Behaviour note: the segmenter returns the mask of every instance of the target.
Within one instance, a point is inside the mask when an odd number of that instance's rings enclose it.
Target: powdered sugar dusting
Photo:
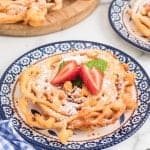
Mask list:
[[[76,56],[71,55],[67,54],[69,55],[66,54],[62,56],[62,60],[67,61],[71,60],[75,60],[78,64],[80,64],[86,61],[87,59],[88,61],[88,57],[86,56],[74,55]]]
[[[64,112],[68,115],[73,115],[77,114],[77,109],[79,105],[78,104],[66,101],[65,101],[63,106],[60,107],[60,111],[63,111]]]
[[[112,81],[109,79],[104,77],[103,82],[102,88],[102,92],[106,93],[105,94],[103,98],[104,99],[108,100],[108,99],[112,101],[115,101],[117,96],[117,91],[113,81]],[[109,90],[110,89],[112,90]]]
[[[35,82],[36,86],[36,87],[39,91],[46,92],[51,90],[52,85],[50,83],[50,78],[52,71],[45,66],[47,65],[41,64],[40,66],[41,70],[41,74],[37,77]]]

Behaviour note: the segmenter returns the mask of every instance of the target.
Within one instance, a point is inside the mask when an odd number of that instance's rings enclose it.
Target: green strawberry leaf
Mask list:
[[[91,68],[95,67],[101,71],[102,72],[104,72],[106,70],[107,66],[107,61],[106,61],[103,59],[96,59],[94,60],[88,61],[86,64],[88,68],[93,69]]]
[[[66,63],[66,61],[62,61],[59,66],[58,72],[61,70]]]

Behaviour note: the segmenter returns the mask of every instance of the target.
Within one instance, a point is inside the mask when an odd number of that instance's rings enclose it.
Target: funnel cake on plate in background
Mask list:
[[[113,0],[109,8],[109,20],[112,27],[116,32],[116,33],[124,39],[125,39],[125,41],[134,45],[135,46],[140,50],[140,49],[147,52],[150,52],[150,0],[132,0],[128,1],[122,0]]]
[[[130,14],[131,20],[132,20],[135,27],[138,33],[139,32],[141,35],[142,36],[149,39],[150,41],[150,1],[149,3],[145,3],[141,8],[139,8],[138,12],[136,12],[133,10],[132,9],[132,8],[128,10],[129,16]]]

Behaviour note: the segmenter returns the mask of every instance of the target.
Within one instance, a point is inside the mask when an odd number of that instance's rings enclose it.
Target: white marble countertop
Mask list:
[[[107,3],[106,3],[99,5],[96,11],[89,17],[77,25],[68,29],[64,31],[59,32],[43,36],[33,37],[22,38],[18,37],[14,37],[0,36],[0,76],[1,76],[7,67],[18,57],[24,53],[36,47],[44,44],[58,41],[71,40],[87,40],[105,43],[112,46],[122,50],[124,51],[133,57],[144,67],[150,77],[150,53],[145,53],[139,50],[135,47],[129,44],[118,36],[113,30],[110,25],[108,19],[108,10],[109,4]],[[123,142],[108,149],[109,150],[150,150],[150,118],[149,118],[139,131],[131,137]],[[104,0],[105,2],[109,0]]]

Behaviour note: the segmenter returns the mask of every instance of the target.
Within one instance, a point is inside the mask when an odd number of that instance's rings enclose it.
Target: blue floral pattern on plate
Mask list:
[[[148,117],[150,113],[150,80],[148,76],[144,70],[133,58],[121,51],[117,49],[107,45],[99,43],[87,41],[64,41],[62,42],[58,42],[45,45],[32,50],[28,52],[16,60],[10,65],[1,78],[0,83],[0,114],[2,119],[8,119],[13,118],[12,121],[14,127],[20,134],[24,138],[31,143],[42,147],[46,149],[62,150],[63,149],[67,150],[72,149],[76,150],[81,149],[87,150],[102,149],[116,144],[126,139],[135,133],[144,123]],[[31,128],[25,126],[23,122],[18,118],[13,105],[11,94],[14,85],[19,75],[25,67],[29,66],[30,64],[34,63],[39,60],[55,54],[63,52],[67,52],[72,49],[80,50],[81,49],[92,49],[95,48],[100,49],[104,51],[109,51],[113,53],[121,62],[129,63],[129,69],[137,74],[136,83],[139,93],[138,99],[140,103],[137,109],[133,114],[131,118],[126,122],[117,130],[107,135],[100,138],[87,141],[70,142],[65,145],[61,144],[58,140],[50,139],[36,132]],[[120,119],[120,124],[124,123],[125,116],[123,115]],[[49,131],[50,134],[55,134],[53,131]]]
[[[134,0],[128,1],[130,0],[113,0],[111,4],[110,3],[109,11],[108,16],[109,14],[109,20],[112,27],[116,32],[119,35],[128,42],[141,49],[145,51],[150,52],[150,41],[146,41],[141,39],[142,38],[138,38],[138,36],[133,36],[135,35],[131,33],[126,26],[126,24],[129,22],[124,21],[123,16],[124,18],[124,12],[128,6],[129,8],[130,6],[131,1],[132,1]],[[136,3],[135,1],[134,3]]]

